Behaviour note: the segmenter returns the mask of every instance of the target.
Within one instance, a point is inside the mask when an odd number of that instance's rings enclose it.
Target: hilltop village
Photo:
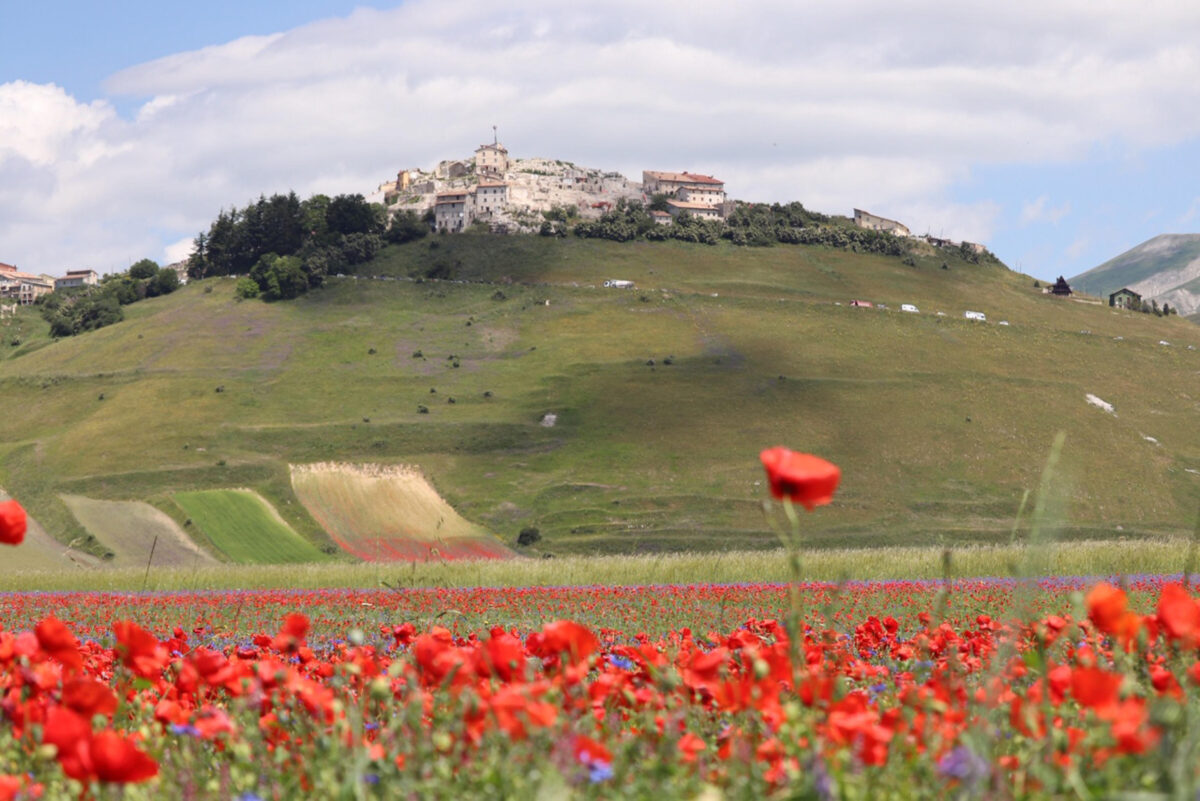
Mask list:
[[[424,216],[431,212],[435,230],[457,233],[476,223],[485,223],[493,231],[506,233],[535,232],[544,220],[543,213],[558,208],[573,208],[581,219],[597,219],[622,201],[650,204],[656,194],[666,197],[664,207],[651,212],[658,223],[667,224],[684,212],[703,219],[723,219],[733,210],[733,203],[726,199],[723,181],[711,176],[686,172],[643,171],[642,182],[631,181],[618,173],[577,166],[571,162],[541,158],[513,159],[504,145],[496,142],[478,146],[473,159],[441,161],[430,173],[417,168],[398,171],[396,180],[382,184],[369,199],[384,203],[392,214],[408,210]]]
[[[515,159],[504,145],[496,141],[476,147],[473,158],[441,161],[431,172],[416,168],[400,169],[394,181],[385,182],[367,199],[384,204],[391,215],[409,210],[429,220],[435,230],[455,233],[479,223],[498,233],[529,233],[537,231],[545,220],[544,215],[557,209],[572,209],[582,220],[597,220],[622,201],[642,203],[658,224],[670,225],[684,215],[705,220],[726,221],[736,210],[739,203],[727,197],[724,180],[702,173],[644,170],[640,184],[614,172],[578,166],[573,162],[541,158]],[[965,249],[978,255],[987,252],[982,244],[925,235],[913,237],[906,224],[854,208],[853,221],[859,228],[927,242],[936,247]]]

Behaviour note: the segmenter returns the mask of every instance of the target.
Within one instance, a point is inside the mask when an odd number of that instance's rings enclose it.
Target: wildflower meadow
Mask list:
[[[775,448],[763,454],[770,487],[791,528],[782,534],[797,574],[791,582],[636,586],[323,589],[202,592],[27,592],[7,594],[0,608],[0,799],[35,798],[545,798],[757,799],[762,798],[1063,798],[1196,799],[1200,779],[1200,605],[1186,575],[967,579],[822,583],[803,580],[799,506],[809,510],[832,501],[840,472],[825,461]],[[0,505],[0,541],[19,547],[26,526],[23,510],[12,500]]]

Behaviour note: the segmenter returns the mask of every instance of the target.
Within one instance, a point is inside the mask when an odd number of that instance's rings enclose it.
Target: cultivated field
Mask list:
[[[112,567],[189,567],[215,563],[213,557],[198,547],[176,523],[164,513],[145,503],[137,502],[102,501],[79,496],[64,496],[63,500],[81,525],[114,554],[109,563]]]
[[[193,525],[215,552],[234,563],[250,563],[281,564],[324,561],[328,557],[293,531],[256,492],[240,490],[213,490],[175,493],[174,500],[189,516]]]
[[[413,561],[506,558],[512,553],[486,530],[465,520],[439,496],[422,474],[412,467],[318,463],[292,466],[292,484],[298,499],[338,545],[363,561]]]

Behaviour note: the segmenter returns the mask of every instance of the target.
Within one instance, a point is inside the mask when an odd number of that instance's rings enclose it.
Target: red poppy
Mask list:
[[[783,447],[777,446],[761,452],[760,458],[766,470],[772,496],[781,500],[786,498],[802,505],[811,512],[816,506],[830,503],[840,481],[841,471],[836,465],[811,454],[795,452]]]
[[[86,782],[92,773],[92,766],[89,747],[91,728],[87,720],[69,709],[55,706],[48,709],[42,735],[43,743],[56,746],[56,757],[67,776]]]
[[[1158,604],[1157,618],[1171,639],[1180,640],[1189,645],[1194,644],[1200,639],[1200,606],[1181,584],[1170,584],[1163,587]]]
[[[63,687],[62,696],[63,704],[89,719],[98,714],[111,715],[117,710],[118,698],[106,684],[85,676],[78,676],[66,681]]]
[[[47,617],[38,623],[35,629],[36,638],[41,649],[70,672],[76,672],[82,669],[83,661],[78,649],[78,641],[63,622],[53,617]]]
[[[16,500],[0,501],[0,543],[11,545],[18,545],[22,543],[27,529],[27,517],[25,511]]]
[[[121,659],[123,664],[142,678],[154,679],[159,677],[170,658],[167,652],[154,635],[144,630],[134,622],[126,620],[114,623],[114,630],[117,646],[114,651]]]
[[[1109,708],[1117,704],[1119,691],[1123,679],[1122,674],[1109,672],[1099,668],[1077,667],[1071,672],[1071,693],[1082,707],[1100,710]]]
[[[568,656],[571,664],[576,664],[584,660],[599,648],[599,641],[589,629],[573,621],[564,620],[546,624],[543,628],[541,641],[544,656],[558,655],[565,652]]]
[[[699,752],[704,750],[707,746],[704,740],[697,735],[689,731],[682,736],[677,744],[677,751],[679,752],[681,759],[684,763],[691,763],[695,761]]]
[[[158,763],[151,757],[143,752],[127,737],[114,731],[107,730],[97,733],[92,738],[90,748],[95,776],[104,782],[117,783],[143,782],[158,774]]]

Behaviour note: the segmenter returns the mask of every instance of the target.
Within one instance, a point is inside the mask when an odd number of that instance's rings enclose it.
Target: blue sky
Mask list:
[[[501,138],[516,157],[549,156],[640,177],[642,169],[688,170],[719,175],[739,200],[797,200],[823,212],[848,214],[855,206],[904,221],[913,231],[984,242],[1009,265],[1042,279],[1080,273],[1157,234],[1200,231],[1200,6],[1183,2],[1116,4],[1063,0],[1049,12],[1041,2],[1014,0],[994,8],[920,0],[904,4],[865,0],[819,5],[770,0],[731,4],[708,0],[567,4],[537,0],[368,2],[28,2],[0,1],[0,262],[54,275],[81,266],[112,272],[145,255],[163,262],[186,255],[189,241],[223,207],[244,204],[262,192],[369,192],[400,169],[466,156],[499,125]]]

